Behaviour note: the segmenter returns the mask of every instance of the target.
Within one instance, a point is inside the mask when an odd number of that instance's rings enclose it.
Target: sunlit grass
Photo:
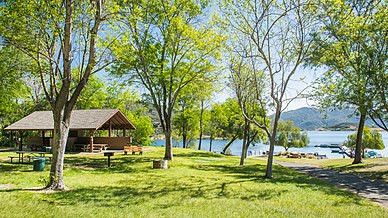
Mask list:
[[[169,162],[170,170],[160,170],[152,169],[152,160],[163,157],[163,148],[154,148],[146,152],[142,156],[117,154],[112,157],[112,167],[107,169],[107,158],[100,155],[89,156],[71,155],[66,155],[65,164],[65,182],[70,191],[47,194],[29,190],[28,189],[42,187],[45,179],[48,175],[48,167],[42,172],[32,172],[32,164],[10,164],[9,160],[1,158],[5,153],[0,154],[0,184],[7,184],[8,188],[0,188],[0,217],[187,217],[360,217],[388,217],[388,212],[382,208],[366,200],[321,181],[276,165],[274,169],[275,178],[271,180],[264,179],[265,160],[247,159],[247,165],[243,167],[238,166],[239,157],[227,157],[216,154],[185,149],[174,149],[175,161]]]

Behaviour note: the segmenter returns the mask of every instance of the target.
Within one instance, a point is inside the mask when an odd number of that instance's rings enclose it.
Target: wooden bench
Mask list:
[[[142,155],[143,151],[143,148],[139,146],[124,146],[124,152],[125,156],[128,152],[132,152],[132,156],[133,155],[137,152],[139,152],[139,155]]]

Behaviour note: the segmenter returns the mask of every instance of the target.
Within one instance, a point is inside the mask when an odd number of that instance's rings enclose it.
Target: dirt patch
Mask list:
[[[0,184],[0,189],[3,188],[10,188],[15,186],[15,184]]]
[[[99,169],[107,167],[105,166],[98,165],[84,164],[77,164],[73,166],[72,167],[72,168],[85,169]]]

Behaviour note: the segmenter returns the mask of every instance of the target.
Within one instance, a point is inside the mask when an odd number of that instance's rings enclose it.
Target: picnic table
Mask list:
[[[93,150],[99,150],[97,151],[102,152],[102,150],[106,151],[107,148],[109,148],[108,144],[93,144]],[[90,144],[85,144],[87,145],[84,145],[83,151],[89,151],[90,149]]]
[[[18,157],[11,157],[10,155],[11,161],[12,164],[12,159],[14,158],[18,158],[18,162],[21,163],[19,162],[23,163],[24,155],[24,154],[28,154],[34,156],[38,156],[38,155],[42,157],[43,157],[47,154],[52,154],[49,152],[33,151],[16,151],[16,154],[18,154]],[[30,159],[30,156],[29,157]]]

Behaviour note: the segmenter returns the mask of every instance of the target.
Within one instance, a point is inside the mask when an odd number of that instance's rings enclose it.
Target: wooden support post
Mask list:
[[[90,130],[90,138],[89,142],[90,146],[90,152],[93,152],[93,140],[94,130]]]
[[[123,132],[123,137],[127,136],[126,135],[126,129],[124,127]]]
[[[43,129],[42,134],[42,145],[44,148],[45,144],[45,133]]]
[[[112,129],[111,119],[109,119],[109,137],[111,137]]]
[[[13,145],[13,131],[10,131],[10,146]]]
[[[19,144],[19,151],[22,151],[22,131],[18,131],[20,139]]]

